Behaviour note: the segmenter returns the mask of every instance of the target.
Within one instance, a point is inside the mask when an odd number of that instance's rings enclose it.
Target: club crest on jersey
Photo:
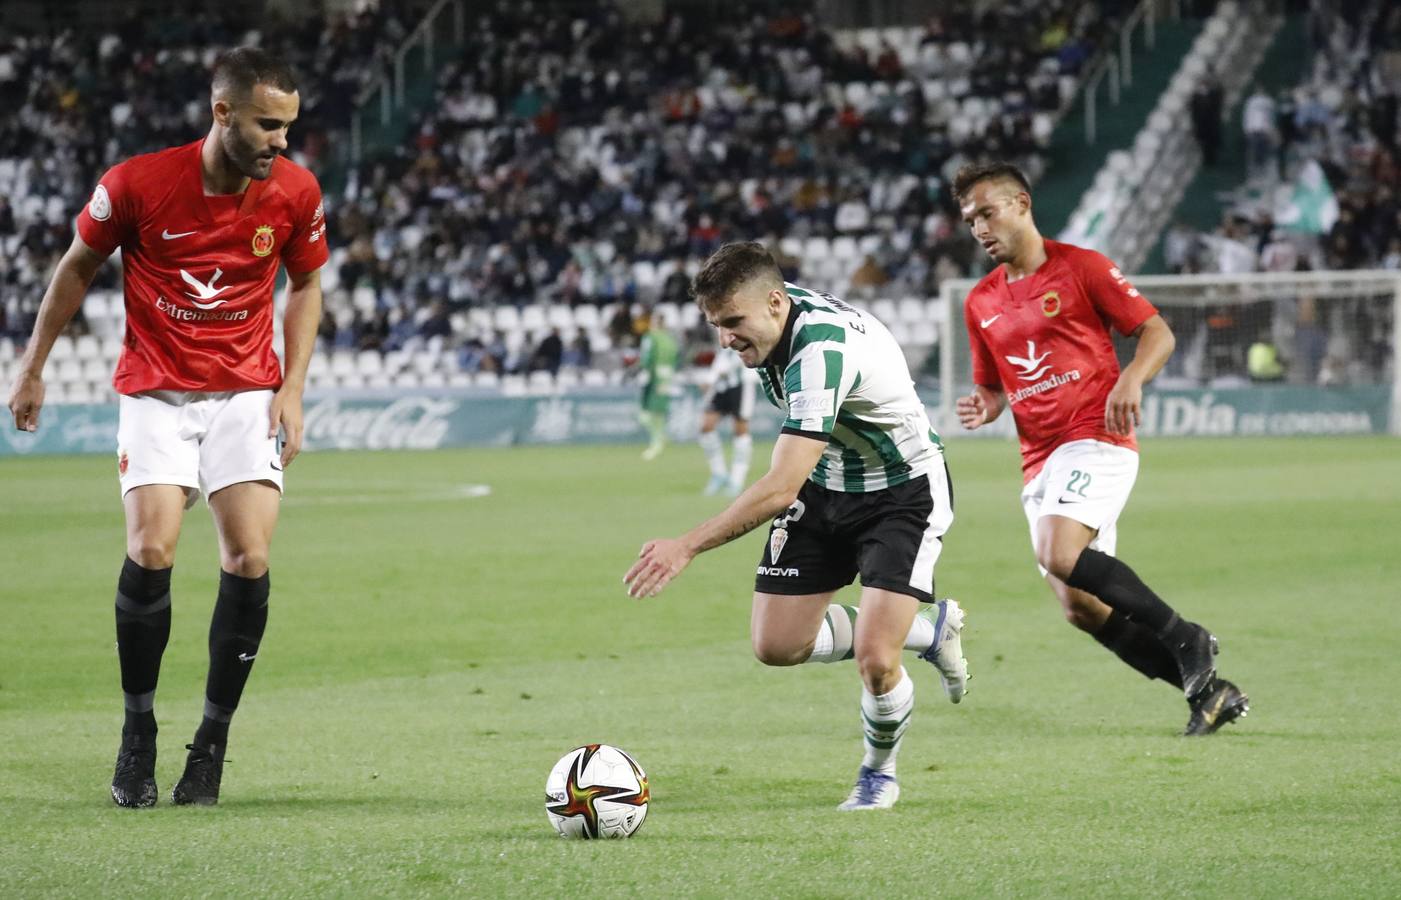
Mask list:
[[[1049,291],[1041,298],[1042,310],[1044,316],[1049,317],[1054,317],[1059,313],[1061,306],[1061,302],[1058,292],[1054,291]]]
[[[91,218],[96,221],[105,221],[109,219],[112,211],[110,199],[106,187],[100,184],[95,188],[88,205],[88,211]]]
[[[777,562],[786,543],[788,538],[788,534],[786,528],[776,528],[771,532],[769,542],[770,560],[773,564]]]
[[[257,228],[252,239],[252,253],[258,257],[266,257],[272,252],[275,241],[274,230],[273,226],[263,225]]]

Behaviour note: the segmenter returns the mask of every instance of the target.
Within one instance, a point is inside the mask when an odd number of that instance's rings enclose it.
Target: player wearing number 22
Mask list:
[[[9,399],[16,428],[36,430],[44,397],[43,366],[56,337],[78,309],[94,275],[112,251],[121,248],[126,322],[124,344],[113,381],[119,396],[117,464],[126,518],[126,553],[115,596],[116,634],[126,719],[110,794],[123,807],[149,807],[157,800],[155,689],[171,621],[171,574],[184,511],[204,493],[218,533],[221,570],[209,634],[209,665],[202,721],[189,745],[184,774],[171,793],[174,804],[217,803],[228,729],[258,651],[268,616],[270,542],[277,518],[285,468],[297,454],[302,438],[302,390],[322,305],[318,271],[328,258],[320,189],[314,175],[281,155],[300,104],[289,67],[257,48],[240,48],[221,55],[212,72],[212,128],[202,141],[131,158],[106,172],[77,220],[77,233],[54,275]],[[285,371],[273,350],[274,283],[280,266],[289,272],[289,295],[284,321]]]
[[[1233,684],[1215,673],[1216,638],[1203,626],[1184,620],[1149,588],[1127,564],[1115,558],[1116,524],[1135,482],[1139,460],[1133,428],[1139,424],[1143,385],[1158,372],[1173,350],[1174,338],[1166,323],[1109,259],[1095,251],[1042,238],[1033,219],[1029,183],[1016,166],[997,163],[965,167],[956,174],[953,191],[963,219],[998,266],[969,292],[963,311],[971,344],[974,392],[956,402],[961,425],[972,430],[995,419],[1010,406],[1020,438],[1024,479],[1021,497],[1039,567],[1061,604],[1066,618],[1147,677],[1161,679],[1182,689],[1190,707],[1187,735],[1209,734],[1248,711],[1248,698]],[[1109,332],[1110,327],[1138,339],[1133,359],[1121,373]]]

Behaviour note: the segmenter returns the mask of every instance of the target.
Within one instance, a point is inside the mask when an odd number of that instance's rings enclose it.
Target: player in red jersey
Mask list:
[[[1215,671],[1216,639],[1203,627],[1182,619],[1114,555],[1117,520],[1131,492],[1139,464],[1134,429],[1139,423],[1143,384],[1156,375],[1173,351],[1174,338],[1167,324],[1107,257],[1094,251],[1042,238],[1035,224],[1028,181],[1014,165],[998,163],[963,167],[954,178],[953,194],[973,235],[999,265],[970,291],[963,309],[972,351],[974,391],[955,404],[961,424],[971,430],[993,421],[1010,405],[1020,437],[1024,477],[1022,500],[1039,565],[1071,624],[1085,631],[1138,671],[1182,688],[1192,711],[1185,734],[1209,734],[1248,711],[1248,697]],[[1109,331],[1110,326],[1138,340],[1133,360],[1120,372]]]
[[[321,309],[320,268],[328,258],[319,184],[310,172],[281,156],[300,104],[293,74],[285,64],[257,48],[240,48],[221,55],[212,73],[213,125],[203,141],[129,159],[106,172],[77,220],[77,234],[53,275],[8,402],[18,429],[36,431],[44,396],[43,367],[56,338],[77,311],[95,273],[115,248],[122,250],[127,335],[113,381],[119,396],[118,467],[125,513],[127,554],[116,593],[116,628],[126,719],[111,792],[120,806],[145,807],[155,804],[156,722],[153,703],[160,663],[170,630],[170,579],[183,513],[203,493],[213,514],[219,538],[221,575],[209,636],[210,659],[203,720],[193,736],[183,776],[171,794],[174,803],[217,803],[229,725],[254,661],[267,620],[269,547],[279,510],[283,472],[300,450],[303,426],[302,393]],[[274,283],[280,266],[287,269],[290,290],[283,320],[285,369],[273,352]]]

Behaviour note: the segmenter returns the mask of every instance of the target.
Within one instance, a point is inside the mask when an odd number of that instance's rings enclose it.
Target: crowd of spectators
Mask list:
[[[1245,151],[1243,180],[1216,229],[1202,233],[1179,221],[1164,236],[1164,259],[1171,272],[1239,273],[1355,269],[1401,270],[1401,147],[1398,142],[1398,97],[1401,93],[1401,7],[1375,0],[1341,3],[1311,0],[1307,11],[1311,59],[1300,82],[1273,95],[1257,84],[1242,106],[1239,132]],[[1206,310],[1203,318],[1178,310],[1183,330],[1201,328],[1202,377],[1330,385],[1376,383],[1387,378],[1391,359],[1392,303],[1389,295],[1325,300],[1304,293],[1248,306],[1225,306]]]
[[[686,272],[727,239],[761,238],[777,248],[784,237],[880,235],[876,246],[839,273],[815,273],[801,256],[784,260],[791,277],[837,274],[831,289],[934,295],[940,277],[966,274],[977,261],[976,247],[963,233],[945,187],[952,170],[976,155],[1008,156],[1038,174],[1050,122],[1099,42],[1114,4],[1009,2],[974,16],[972,3],[953,4],[902,43],[842,44],[807,11],[764,13],[737,4],[725,12],[672,10],[658,22],[629,22],[608,4],[588,10],[498,2],[469,27],[468,44],[439,78],[437,99],[400,152],[355,170],[342,203],[332,213],[332,230],[349,250],[337,275],[346,288],[368,287],[391,319],[417,317],[438,298],[453,307],[552,301],[571,305],[685,301]]]
[[[0,247],[0,332],[24,339],[51,270],[71,240],[73,219],[105,169],[130,156],[196,140],[209,128],[208,70],[220,49],[254,42],[280,53],[301,73],[299,119],[289,136],[293,156],[314,169],[323,169],[329,143],[347,131],[355,97],[380,73],[427,3],[422,0],[383,0],[379,4],[326,17],[288,19],[252,4],[198,4],[177,14],[155,15],[133,8],[113,27],[94,27],[60,14],[49,23],[9,24],[0,34]],[[99,275],[98,288],[116,284],[116,268],[109,266]]]
[[[1401,147],[1398,143],[1398,98],[1401,94],[1401,7],[1375,0],[1342,4],[1312,0],[1308,16],[1312,59],[1301,82],[1274,95],[1257,85],[1242,105],[1240,134],[1246,153],[1244,180],[1215,231],[1204,234],[1178,222],[1165,234],[1165,260],[1171,272],[1236,272],[1374,268],[1401,269]]]
[[[967,274],[981,261],[951,205],[946,185],[954,168],[975,157],[1012,157],[1035,176],[1045,167],[1041,150],[1079,75],[1131,3],[1070,0],[946,4],[921,27],[861,44],[822,27],[808,5],[679,6],[656,21],[629,20],[613,3],[493,1],[469,4],[465,43],[438,76],[436,98],[403,145],[372,157],[326,188],[336,271],[322,334],[326,348],[392,349],[437,336],[471,364],[508,371],[581,355],[579,335],[514,335],[459,328],[463,309],[535,303],[620,304],[634,317],[651,302],[684,303],[688,272],[723,240],[758,237],[773,244],[814,236],[864,238],[860,257],[816,270],[812,258],[785,258],[790,277],[821,277],[833,290],[933,296],[942,277]],[[196,139],[208,126],[207,70],[219,48],[255,41],[282,54],[301,72],[302,114],[291,135],[293,157],[324,174],[329,145],[343,145],[352,99],[381,72],[427,2],[383,0],[331,18],[282,21],[248,5],[205,6],[177,17],[133,16],[118,28],[83,31],[78,23],[0,40],[0,245],[0,327],[16,338],[27,336],[44,283],[71,236],[71,221],[103,169],[131,155]],[[115,287],[115,269],[108,266],[97,287]],[[618,341],[629,344],[639,329],[614,329]]]

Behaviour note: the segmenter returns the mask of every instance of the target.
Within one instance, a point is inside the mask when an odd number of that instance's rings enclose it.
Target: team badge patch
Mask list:
[[[1058,292],[1054,291],[1049,291],[1042,297],[1041,301],[1043,314],[1047,317],[1054,317],[1059,313],[1061,304]]]
[[[124,476],[127,473],[129,465],[129,460],[127,451],[123,450],[119,452],[118,466],[119,474]]]
[[[93,192],[88,205],[88,211],[91,218],[96,221],[105,221],[109,219],[112,211],[110,199],[105,186],[99,184]]]
[[[275,241],[274,230],[272,226],[263,225],[257,228],[252,240],[252,253],[258,257],[266,257],[272,252]]]
[[[770,562],[775,564],[779,559],[780,555],[788,539],[788,534],[786,528],[775,528],[771,533],[769,542]]]

